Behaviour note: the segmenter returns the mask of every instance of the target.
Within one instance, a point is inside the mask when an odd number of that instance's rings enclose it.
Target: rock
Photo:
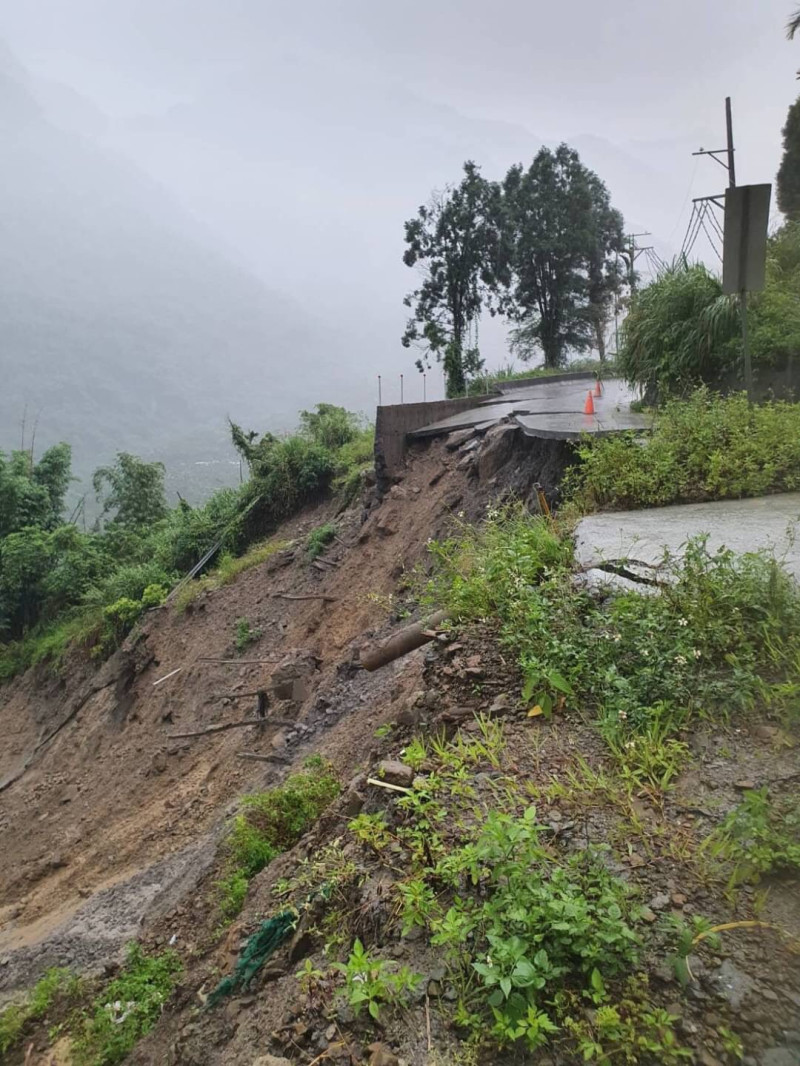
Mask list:
[[[379,765],[377,771],[377,777],[387,783],[405,787],[410,787],[414,778],[414,772],[411,767],[404,764],[397,760],[384,760]]]
[[[168,761],[166,753],[161,751],[155,753],[152,759],[152,768],[158,773],[162,773],[166,771],[168,765]]]
[[[657,916],[655,912],[648,907],[643,907],[640,912],[642,919],[650,923],[657,921]]]
[[[67,861],[60,852],[55,852],[46,863],[48,869],[55,870],[67,867]]]
[[[649,902],[649,907],[655,911],[665,910],[670,904],[670,897],[664,893],[656,893]]]
[[[756,786],[755,782],[751,779],[745,779],[735,782],[734,787],[740,790],[754,790]]]
[[[355,1015],[348,1003],[340,1003],[336,1011],[336,1016],[339,1023],[346,1026],[352,1025],[355,1020]]]
[[[318,660],[313,654],[306,650],[296,650],[288,655],[279,665],[273,673],[270,680],[270,686],[275,699],[282,701],[303,702],[310,694],[312,687],[312,680],[318,668]]]
[[[409,726],[413,727],[418,724],[420,717],[420,705],[413,699],[401,709],[396,718],[397,724],[401,726]]]
[[[719,1059],[712,1055],[707,1049],[703,1049],[700,1053],[699,1062],[701,1066],[723,1066]]]
[[[371,1053],[368,1062],[369,1066],[398,1066],[399,1061],[397,1057],[385,1044],[379,1043],[369,1044],[366,1050]]]
[[[469,427],[449,434],[446,440],[445,446],[448,451],[454,451],[471,439],[475,437],[475,431],[473,427]]]
[[[671,901],[674,906],[679,907],[683,907],[687,901],[687,896],[678,892],[676,892],[671,894]]]
[[[343,814],[347,817],[353,818],[360,813],[365,801],[363,794],[353,787],[347,792],[343,801]]]
[[[722,964],[717,972],[711,976],[718,992],[729,1004],[733,1010],[739,1010],[747,997],[756,987],[752,978],[737,967],[731,960],[727,959]]]
[[[488,709],[489,715],[503,715],[512,709],[512,702],[509,695],[505,693],[501,693],[495,697]]]
[[[800,1054],[798,1051],[783,1047],[776,1047],[770,1049],[763,1053],[760,1060],[760,1066],[800,1066]]]
[[[393,512],[389,511],[381,514],[378,518],[376,528],[379,534],[383,537],[394,536],[397,532],[397,517]]]
[[[270,1054],[266,1054],[259,1057],[253,1061],[252,1066],[293,1066],[290,1060],[283,1057],[277,1057]]]
[[[501,424],[490,429],[487,433],[478,460],[478,474],[480,482],[487,482],[502,468],[511,457],[519,431],[517,425]]]

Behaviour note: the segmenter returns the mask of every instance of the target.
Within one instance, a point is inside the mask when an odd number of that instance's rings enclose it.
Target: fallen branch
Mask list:
[[[411,794],[412,789],[402,786],[396,785],[377,779],[371,778],[367,778],[367,784],[380,787],[389,790],[401,792],[405,794]]]
[[[178,667],[162,677],[153,683],[153,688],[161,684],[182,670],[182,667]]]
[[[415,650],[436,637],[435,628],[449,617],[448,611],[438,611],[426,619],[415,623],[403,629],[375,647],[367,651],[361,658],[360,663],[363,668],[371,672]]]
[[[217,724],[206,728],[202,730],[175,734],[167,734],[167,739],[182,739],[191,738],[238,728],[243,728],[255,725],[264,726],[270,724],[270,719],[258,717],[237,722]]]
[[[286,757],[278,753],[262,754],[246,752],[241,752],[236,755],[237,758],[263,762],[284,762],[288,761]]]
[[[265,659],[227,659],[208,657],[199,657],[195,662],[205,662],[219,664],[244,665],[263,664],[273,664],[280,661],[280,655],[275,658]]]
[[[312,594],[299,594],[277,593],[271,593],[270,597],[296,601],[316,600],[319,599],[328,602],[337,602],[337,598],[322,593]]]

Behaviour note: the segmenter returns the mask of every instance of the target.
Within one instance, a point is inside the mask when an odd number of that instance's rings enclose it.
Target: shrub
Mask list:
[[[622,328],[622,342],[618,360],[621,372],[630,382],[641,385],[652,399],[660,395],[684,394],[703,383],[715,383],[733,366],[740,353],[738,341],[740,326],[737,299],[723,295],[721,281],[701,264],[677,263],[660,274],[657,279],[637,294]]]
[[[288,777],[284,784],[266,792],[252,794],[243,798],[241,812],[236,816],[225,844],[227,859],[225,875],[217,884],[218,897],[223,918],[232,918],[240,911],[246,897],[247,883],[281,852],[294,845],[339,793],[339,785],[328,764],[321,759],[307,759],[304,771]]]
[[[247,619],[243,617],[236,619],[234,643],[237,653],[241,653],[251,644],[259,640],[262,634],[262,630],[258,628],[253,629]]]
[[[780,802],[770,797],[767,786],[760,789],[746,792],[743,800],[723,821],[705,842],[704,846],[716,858],[731,865],[729,888],[735,888],[746,882],[758,881],[763,875],[776,871],[800,871],[800,801],[796,798]]]
[[[128,946],[127,959],[118,977],[111,981],[95,1001],[72,1046],[72,1056],[76,1066],[111,1066],[122,1061],[140,1038],[152,1029],[158,1019],[182,969],[181,961],[174,952],[167,950],[152,956],[145,955],[140,945],[134,942]]]
[[[337,528],[335,523],[327,522],[311,531],[306,540],[306,550],[308,555],[311,560],[315,559],[323,553],[325,549],[332,541],[336,535]]]
[[[581,441],[576,450],[581,463],[571,470],[564,485],[565,494],[583,509],[633,508],[761,495],[772,492],[791,491],[800,487],[800,404],[768,403],[753,407],[742,393],[723,398],[700,389],[686,401],[670,401],[658,416],[652,434],[644,439],[626,435]]]
[[[24,1029],[28,1023],[44,1019],[55,1004],[75,1001],[82,987],[81,979],[66,969],[54,968],[48,970],[31,991],[22,1003],[12,1003],[0,1012],[0,1053],[5,1053],[18,1043]]]
[[[432,548],[440,571],[433,579],[434,595],[462,620],[496,618],[501,641],[515,652],[523,675],[523,696],[546,714],[563,705],[593,712],[610,748],[634,777],[660,784],[673,775],[682,754],[673,737],[694,715],[707,714],[725,716],[752,707],[757,699],[790,713],[800,692],[796,679],[796,664],[800,659],[800,590],[769,555],[738,556],[724,549],[711,554],[703,537],[688,543],[682,561],[670,561],[676,578],[655,597],[631,592],[614,593],[602,607],[587,591],[575,587],[569,566],[570,552],[546,521],[513,513],[492,515],[482,530]],[[649,751],[642,750],[636,737],[647,738]]]

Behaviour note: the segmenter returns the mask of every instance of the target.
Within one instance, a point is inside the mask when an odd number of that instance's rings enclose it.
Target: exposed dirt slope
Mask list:
[[[77,662],[56,679],[43,668],[30,672],[0,691],[0,781],[13,781],[0,795],[0,959],[14,954],[20,965],[0,967],[0,990],[11,991],[49,964],[95,965],[117,952],[121,942],[174,895],[168,888],[174,879],[201,875],[214,855],[213,841],[235,796],[274,778],[343,718],[341,740],[331,739],[332,757],[340,744],[344,769],[356,743],[393,690],[394,674],[408,669],[407,663],[373,677],[336,672],[371,635],[387,624],[399,580],[424,557],[426,540],[444,528],[453,510],[480,508],[483,492],[467,491],[468,477],[461,456],[438,442],[414,456],[408,477],[365,515],[359,505],[338,518],[338,537],[323,557],[336,565],[311,565],[302,545],[309,531],[335,515],[332,503],[312,508],[280,529],[275,540],[293,542],[293,548],[240,575],[232,584],[201,595],[183,615],[170,608],[153,613],[132,640],[101,668]],[[272,708],[267,715],[296,718],[296,730],[273,724],[187,740],[172,740],[169,736],[255,715],[255,697],[231,700],[229,695],[268,687],[276,665],[305,652],[317,658],[305,699]],[[238,657],[232,644],[237,619],[243,618],[264,634]],[[145,896],[132,878],[173,856],[166,880],[158,867]],[[242,750],[276,754],[276,766],[237,759]],[[249,665],[200,662],[201,657],[273,661]],[[322,592],[334,601],[275,598],[276,592],[305,597]],[[52,938],[55,929],[77,922],[78,934]],[[367,722],[353,718],[367,704]],[[155,682],[177,668],[181,671],[157,686]]]

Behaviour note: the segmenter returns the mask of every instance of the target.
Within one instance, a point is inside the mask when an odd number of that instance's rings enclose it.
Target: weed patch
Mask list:
[[[253,643],[257,642],[262,635],[262,630],[257,627],[255,628],[251,627],[250,623],[246,618],[242,617],[237,619],[235,624],[234,643],[235,649],[238,654],[242,653]]]
[[[775,872],[800,870],[800,801],[795,797],[781,801],[771,798],[765,785],[760,789],[746,792],[742,801],[704,842],[704,847],[712,857],[725,865],[729,871],[728,886],[732,891],[746,883],[757,883],[762,876]]]
[[[663,788],[674,778],[687,754],[679,733],[697,716],[725,717],[750,709],[758,700],[777,712],[791,714],[798,694],[797,665],[800,661],[800,594],[789,576],[767,555],[737,556],[726,550],[710,553],[702,536],[687,544],[682,561],[664,559],[675,578],[656,597],[621,592],[602,605],[588,592],[574,586],[569,550],[548,521],[512,511],[491,514],[484,528],[432,547],[440,570],[433,582],[433,598],[450,608],[460,621],[497,618],[501,642],[515,651],[523,676],[522,696],[547,716],[565,707],[591,713],[623,773],[636,782]]]
[[[800,486],[800,405],[780,402],[751,405],[743,393],[722,397],[701,388],[686,400],[670,400],[658,414],[652,433],[644,438],[624,434],[601,439],[585,439],[576,447],[580,462],[570,470],[563,486],[566,496],[583,510],[630,509],[676,503],[748,497],[794,490]]]
[[[328,764],[318,757],[311,756],[306,762],[304,770],[287,778],[284,784],[272,790],[245,796],[242,801],[242,810],[236,815],[225,844],[226,864],[224,875],[217,883],[218,900],[223,919],[228,920],[238,914],[245,901],[249,881],[272,861],[275,856],[295,844],[339,793],[340,787]]]
[[[94,1001],[75,1036],[71,1055],[76,1066],[111,1066],[122,1061],[140,1038],[150,1031],[157,1021],[182,969],[181,962],[175,953],[168,950],[153,956],[145,955],[138,943],[131,943],[128,948],[127,960],[118,977],[111,981]]]
[[[61,968],[54,968],[47,971],[31,991],[22,1003],[9,1005],[0,1012],[0,1053],[5,1053],[20,1042],[26,1027],[29,1023],[46,1019],[53,1006],[70,1005],[76,1001],[82,990],[82,980],[68,970]]]
[[[226,553],[222,556],[217,567],[209,573],[198,579],[186,583],[176,594],[173,601],[174,608],[181,613],[203,592],[212,590],[231,583],[241,573],[265,562],[277,552],[289,546],[290,542],[272,539],[256,545],[239,557]]]
[[[335,523],[327,522],[311,531],[306,541],[306,551],[309,559],[313,560],[319,557],[336,536],[337,528]]]

